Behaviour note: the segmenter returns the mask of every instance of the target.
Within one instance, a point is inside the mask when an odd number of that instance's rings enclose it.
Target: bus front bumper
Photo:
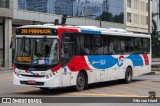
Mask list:
[[[13,84],[16,85],[30,86],[37,87],[46,87],[50,88],[61,87],[59,78],[57,77],[59,76],[55,76],[48,79],[44,77],[40,78],[34,78],[22,77],[18,77],[13,71]]]

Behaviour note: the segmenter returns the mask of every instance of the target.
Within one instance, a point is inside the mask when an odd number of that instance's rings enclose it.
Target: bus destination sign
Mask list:
[[[57,30],[56,29],[44,28],[20,28],[16,30],[16,34],[19,35],[57,35]]]

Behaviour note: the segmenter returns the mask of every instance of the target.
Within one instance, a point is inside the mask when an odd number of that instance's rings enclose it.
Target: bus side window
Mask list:
[[[142,42],[142,38],[134,38],[134,45],[135,53],[138,54],[143,53]]]
[[[126,37],[125,40],[125,54],[133,54],[134,52],[134,45],[133,38],[129,37]]]
[[[150,40],[147,38],[143,38],[143,47],[144,53],[148,54],[150,52],[150,48],[149,50],[150,46]]]
[[[77,55],[81,55],[85,54],[84,45],[84,35],[82,34],[77,34],[77,32],[75,38],[76,36],[76,42],[75,46],[76,44],[75,51],[76,56]]]
[[[103,48],[104,54],[110,54],[109,48],[110,46],[110,42],[111,40],[109,39],[111,38],[105,35],[103,38]]]
[[[62,38],[62,46],[61,51],[62,49],[61,53],[61,57],[62,57],[61,61],[62,67],[67,65],[67,64],[71,59],[74,54],[74,46],[75,44],[74,41],[75,43],[74,38],[74,34],[72,33],[63,33]]]

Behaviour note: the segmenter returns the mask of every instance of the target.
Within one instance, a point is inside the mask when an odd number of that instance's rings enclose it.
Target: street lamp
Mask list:
[[[74,14],[73,15],[74,7],[73,9],[74,5],[73,5],[75,0],[71,0],[72,2],[72,17]]]
[[[96,1],[95,3],[96,3],[99,9],[99,16],[97,16],[100,22],[100,28],[102,26],[100,14],[101,14],[101,8],[99,7],[102,7],[100,3]]]

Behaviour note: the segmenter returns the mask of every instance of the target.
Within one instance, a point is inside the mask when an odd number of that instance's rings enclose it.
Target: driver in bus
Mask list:
[[[45,57],[49,57],[50,51],[51,50],[50,46],[46,45],[45,48]]]

